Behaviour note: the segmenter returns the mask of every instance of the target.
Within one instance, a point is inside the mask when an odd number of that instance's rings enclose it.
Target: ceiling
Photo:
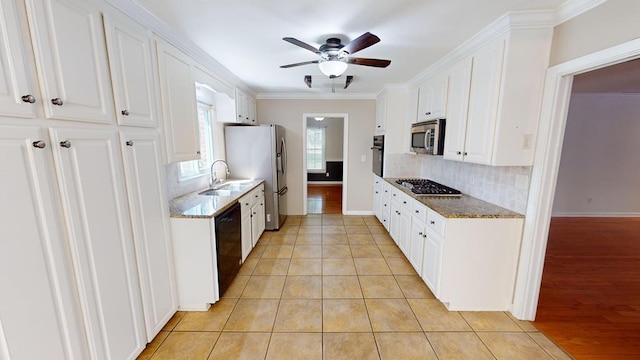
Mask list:
[[[384,85],[405,83],[470,37],[508,11],[557,9],[566,0],[484,0],[480,6],[476,0],[271,0],[135,0],[162,21],[189,39],[239,78],[256,93],[301,93],[314,94],[331,93],[334,86],[336,93],[357,94],[369,94],[379,92]],[[316,47],[324,43],[326,38],[336,36],[346,43],[368,31],[380,37],[380,42],[357,53],[357,57],[388,59],[393,61],[386,69],[351,65],[341,78],[331,80],[322,74],[315,64],[280,70],[279,65],[318,59],[314,53],[283,41],[282,37],[292,37]],[[354,75],[354,80],[347,90],[343,90],[345,75]],[[308,88],[304,82],[304,75],[312,75],[312,89]]]

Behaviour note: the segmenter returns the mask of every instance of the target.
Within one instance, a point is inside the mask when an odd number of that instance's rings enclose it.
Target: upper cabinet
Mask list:
[[[385,126],[387,114],[387,96],[386,90],[377,96],[376,103],[376,123],[375,134],[383,134],[385,131]]]
[[[539,118],[545,72],[547,67],[552,32],[550,28],[519,28],[509,30],[500,36],[484,43],[468,57],[454,65],[448,72],[449,79],[444,159],[455,160],[497,166],[531,166],[533,161],[533,144]]]
[[[169,163],[173,162],[195,160],[200,158],[199,130],[196,105],[196,90],[193,72],[194,61],[187,55],[170,44],[158,39],[157,44],[161,99],[164,123],[165,142]]]
[[[100,11],[92,2],[86,1],[52,0],[27,0],[28,19],[45,114],[46,118],[103,123],[113,123],[113,101],[104,34]]]
[[[239,123],[255,125],[257,124],[256,113],[256,107],[255,100],[243,91],[237,88],[236,89],[235,95],[236,97],[236,123]]]
[[[11,0],[0,0],[0,22],[5,25],[0,27],[0,116],[31,118],[36,117],[36,102],[41,101],[38,89],[31,77],[34,73],[23,42],[23,35],[20,30],[21,24],[25,17],[25,12],[22,3]]]
[[[419,122],[435,119],[439,119],[446,118],[446,106],[447,100],[448,78],[447,74],[441,74],[428,79],[418,86],[418,109],[416,121]]]
[[[116,112],[117,124],[147,127],[156,127],[158,123],[158,116],[156,96],[156,82],[154,74],[154,61],[152,33],[129,18],[115,11],[112,11],[104,16],[104,22],[109,53],[109,61],[113,85]]]

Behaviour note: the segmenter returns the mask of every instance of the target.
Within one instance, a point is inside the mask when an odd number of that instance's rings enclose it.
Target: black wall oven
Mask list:
[[[373,173],[380,177],[383,177],[384,155],[384,135],[373,136],[372,157],[372,167]]]

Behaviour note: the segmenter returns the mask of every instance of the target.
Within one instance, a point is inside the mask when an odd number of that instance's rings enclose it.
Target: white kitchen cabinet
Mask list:
[[[253,205],[251,193],[244,196],[237,201],[240,203],[241,209],[241,235],[242,257],[242,261],[244,262],[251,251],[253,247],[252,234],[252,207]]]
[[[120,142],[124,160],[126,184],[134,236],[138,274],[139,272],[147,338],[148,343],[152,340],[177,310],[172,252],[170,234],[168,202],[166,198],[165,174],[159,135],[154,131],[120,131]]]
[[[187,55],[170,44],[158,39],[156,43],[157,47],[162,108],[164,124],[165,144],[169,163],[184,161],[195,160],[200,158],[199,126],[196,105],[196,90],[192,72],[193,60]]]
[[[29,127],[12,127],[2,126],[0,130],[0,165],[7,176],[2,177],[3,200],[0,204],[0,220],[2,231],[0,246],[0,286],[2,292],[0,299],[0,356],[4,359],[89,359],[89,352],[84,332],[79,304],[76,300],[72,266],[65,236],[64,224],[59,214],[59,199],[52,165],[51,144],[45,130]]]
[[[497,166],[531,166],[533,161],[533,136],[537,130],[545,74],[548,63],[552,32],[550,28],[514,28],[506,33],[482,45],[467,59],[453,66],[449,73],[450,81],[448,96],[444,159],[455,160]]]
[[[388,96],[385,90],[381,94],[379,94],[376,100],[376,113],[375,126],[376,124],[375,133],[378,134],[385,134],[385,126],[387,115],[387,106]]]
[[[266,226],[266,211],[264,191],[264,183],[257,188],[258,195],[252,214],[252,246],[255,247],[262,234],[264,233]]]
[[[441,268],[443,259],[444,243],[444,239],[432,231],[427,231],[423,233],[424,245],[424,250],[422,271],[421,276],[436,298],[440,298]]]
[[[109,55],[109,63],[111,72],[117,121],[119,125],[125,125],[147,127],[158,127],[158,117],[155,70],[152,32],[124,15],[114,10],[104,15],[104,23]]]
[[[258,241],[265,229],[266,224],[265,215],[264,184],[257,187],[247,194],[238,200],[241,207],[241,212],[242,228],[241,232],[242,244],[242,261],[244,261]]]
[[[426,238],[425,232],[426,226],[424,221],[421,216],[421,212],[414,207],[420,202],[413,200],[414,209],[415,209],[412,215],[411,222],[411,232],[409,238],[409,249],[407,258],[410,262],[418,274],[422,274],[423,259],[424,253],[424,245]],[[424,210],[426,213],[426,207],[420,205]]]
[[[113,114],[114,108],[103,26],[100,11],[94,3],[89,1],[55,0],[26,0],[29,25],[45,113],[46,118],[101,123],[113,123]]]
[[[236,110],[236,123],[256,125],[257,123],[256,110],[256,106],[255,99],[251,97],[241,89],[236,88],[235,92]]]
[[[375,174],[373,176],[373,210],[376,217],[382,224],[383,220],[382,215],[383,209],[382,211],[383,205],[382,198],[383,180]]]
[[[420,122],[435,119],[439,119],[446,118],[446,110],[448,81],[448,75],[444,73],[428,79],[418,86],[418,110],[416,118],[416,122]]]
[[[449,71],[449,78],[446,125],[445,139],[443,157],[445,159],[462,161],[466,132],[466,128],[472,65],[472,58],[467,58],[454,65]]]
[[[170,218],[175,266],[179,310],[188,311],[205,311],[214,303],[219,300],[217,255],[216,249],[215,218],[175,218]]]
[[[409,246],[411,227],[411,198],[396,188],[391,188],[391,200],[390,233],[391,236],[402,251],[408,258],[410,248]]]
[[[38,89],[33,79],[34,73],[31,60],[26,54],[31,51],[30,46],[23,35],[21,29],[21,25],[26,19],[24,4],[13,0],[0,0],[0,22],[5,25],[0,27],[0,116],[27,118],[34,118],[36,114],[36,102],[41,101]]]
[[[74,271],[88,337],[91,358],[133,359],[144,349],[146,342],[144,320],[132,230],[126,194],[120,149],[116,131],[57,128],[50,131],[58,181],[62,198],[63,209],[74,266]]]

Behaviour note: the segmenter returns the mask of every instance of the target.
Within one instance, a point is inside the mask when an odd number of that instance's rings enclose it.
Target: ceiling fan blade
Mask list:
[[[374,67],[379,67],[384,68],[388,66],[391,62],[390,60],[379,59],[361,58],[348,58],[347,63],[357,65],[369,66]]]
[[[353,81],[353,77],[352,75],[348,75],[346,78],[346,80],[345,85],[343,89],[347,89],[352,82]]]
[[[280,66],[280,68],[288,68],[305,65],[311,64],[315,64],[319,63],[319,60],[312,60],[314,61],[309,61],[296,63],[284,65]]]
[[[283,40],[300,47],[315,53],[318,54],[321,52],[318,49],[308,44],[294,38],[290,37],[284,37]]]
[[[350,54],[353,54],[359,51],[375,44],[380,41],[380,38],[368,32],[355,39],[341,49],[342,52],[346,52]]]

